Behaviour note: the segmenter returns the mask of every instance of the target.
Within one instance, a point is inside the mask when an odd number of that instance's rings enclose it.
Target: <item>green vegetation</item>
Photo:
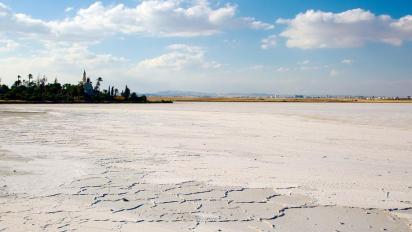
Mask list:
[[[41,103],[149,103],[145,95],[140,96],[133,92],[126,86],[124,90],[119,93],[119,90],[113,86],[106,89],[101,89],[101,84],[103,81],[102,77],[97,78],[94,88],[88,77],[86,82],[82,81],[75,85],[69,84],[60,84],[56,78],[52,83],[48,82],[46,77],[34,79],[32,74],[28,74],[26,80],[19,75],[13,85],[10,87],[0,82],[0,101],[7,102],[18,102]]]

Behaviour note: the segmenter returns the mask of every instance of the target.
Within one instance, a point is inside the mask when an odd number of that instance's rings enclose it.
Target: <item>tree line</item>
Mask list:
[[[80,82],[77,84],[62,84],[58,82],[57,78],[52,82],[48,82],[47,77],[38,77],[35,81],[32,74],[28,74],[26,79],[19,75],[18,75],[16,80],[10,87],[5,84],[2,84],[0,78],[0,100],[4,100],[32,102],[71,103],[77,103],[88,102],[93,103],[132,102],[149,102],[144,94],[140,96],[135,92],[131,92],[131,91],[126,84],[125,89],[120,91],[113,86],[110,86],[106,89],[101,89],[101,85],[103,81],[102,77],[97,78],[94,88],[89,80],[87,83]]]

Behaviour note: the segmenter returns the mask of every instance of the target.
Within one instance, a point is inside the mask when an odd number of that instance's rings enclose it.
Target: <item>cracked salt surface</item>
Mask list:
[[[168,105],[69,105],[1,106],[0,115],[0,231],[308,231],[411,231],[412,218],[411,155],[411,131],[412,105],[260,104],[185,104]]]

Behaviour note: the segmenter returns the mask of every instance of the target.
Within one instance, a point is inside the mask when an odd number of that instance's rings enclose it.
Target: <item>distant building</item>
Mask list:
[[[94,92],[92,82],[91,84],[90,78],[87,78],[86,71],[84,70],[83,76],[83,80],[82,80],[84,92],[86,96],[93,96]]]
[[[86,75],[86,71],[84,69],[82,82],[85,83],[86,83],[87,79]]]

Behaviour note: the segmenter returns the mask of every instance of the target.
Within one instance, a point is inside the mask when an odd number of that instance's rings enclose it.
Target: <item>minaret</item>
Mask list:
[[[86,75],[86,71],[84,69],[83,78],[83,83],[86,83],[87,81]]]

